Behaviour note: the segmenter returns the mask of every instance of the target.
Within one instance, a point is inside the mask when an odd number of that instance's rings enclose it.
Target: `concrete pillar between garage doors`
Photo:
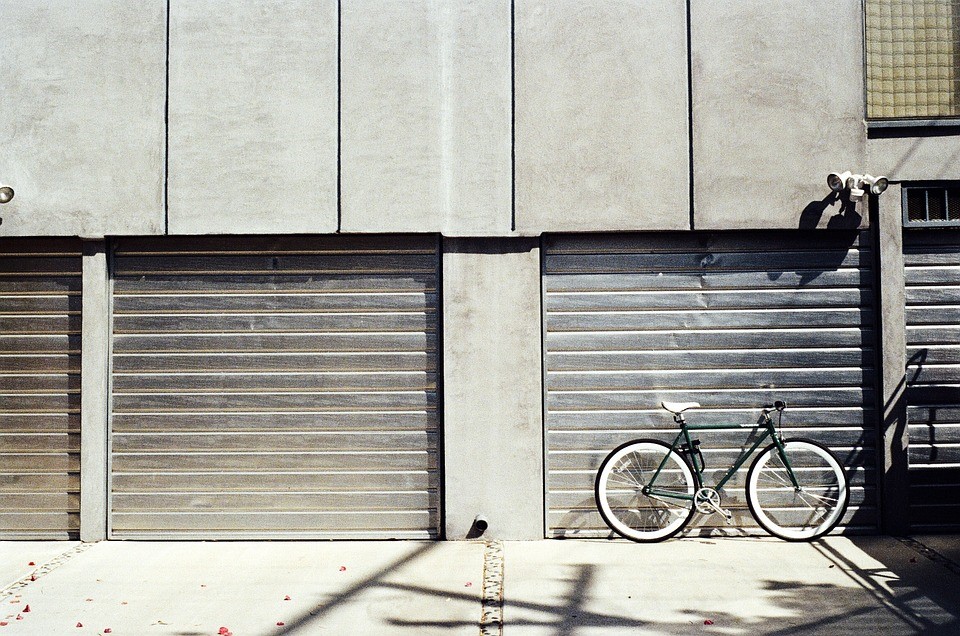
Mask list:
[[[905,327],[905,289],[901,197],[900,185],[891,185],[885,193],[879,197],[871,216],[877,238],[875,249],[879,250],[876,299],[880,328],[878,363],[881,369],[880,404],[881,409],[879,442],[881,446],[879,456],[878,474],[882,529],[886,534],[904,535],[908,529],[908,438],[905,387],[906,338]]]
[[[490,525],[482,537],[519,540],[544,537],[541,307],[539,242],[535,239],[443,239],[443,290],[443,447],[445,538],[453,540],[469,538],[475,517],[482,514]]]
[[[107,455],[110,321],[109,292],[106,245],[102,240],[84,241],[82,269],[81,400],[80,495],[80,539],[86,543],[107,539]]]

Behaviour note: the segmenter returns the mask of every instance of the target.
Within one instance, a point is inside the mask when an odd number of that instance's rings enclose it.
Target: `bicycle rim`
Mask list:
[[[750,469],[747,482],[747,497],[751,512],[759,524],[771,534],[790,541],[805,541],[814,539],[825,534],[835,527],[845,512],[849,497],[849,491],[846,477],[840,464],[828,449],[813,441],[796,439],[784,441],[784,451],[792,468],[798,485],[794,486],[781,456],[775,445],[768,446],[756,459]]]
[[[668,495],[654,496],[643,494],[644,490],[666,456],[668,460],[653,484],[658,491],[692,496],[696,490],[695,478],[687,462],[667,445],[655,440],[639,440],[624,445],[612,451],[604,461],[598,473],[595,488],[596,501],[602,517],[609,527],[622,536],[635,541],[660,541],[674,535],[684,527],[694,513],[692,499],[675,499]]]

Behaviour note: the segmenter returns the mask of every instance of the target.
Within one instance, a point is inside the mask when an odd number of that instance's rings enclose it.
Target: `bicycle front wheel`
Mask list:
[[[621,536],[639,542],[650,542],[663,540],[676,534],[687,524],[694,512],[693,496],[697,488],[696,479],[686,459],[666,444],[655,440],[637,440],[623,445],[612,451],[602,463],[597,475],[595,486],[595,498],[600,513],[607,525]],[[653,490],[644,492],[649,485]]]
[[[848,481],[838,460],[825,446],[811,440],[792,439],[783,441],[786,463],[776,445],[772,444],[763,450],[753,463],[748,473],[746,495],[751,512],[759,524],[771,534],[789,541],[809,541],[826,534],[837,525],[845,512],[849,498]],[[789,477],[792,472],[797,484]]]

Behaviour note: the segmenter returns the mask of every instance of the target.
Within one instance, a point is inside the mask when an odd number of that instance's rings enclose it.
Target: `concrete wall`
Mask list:
[[[110,373],[111,324],[110,317],[111,297],[111,284],[109,279],[107,250],[104,240],[92,240],[83,242],[82,344],[81,395],[80,512],[80,539],[89,542],[107,539],[108,495],[109,471],[108,452]]]
[[[736,2],[693,0],[691,7],[694,197],[695,229],[831,227],[857,227],[865,211],[839,213],[839,203],[824,199],[832,192],[826,187],[826,174],[836,171],[866,172],[863,90],[862,13],[860,0],[743,0]]]
[[[664,0],[340,0],[231,3],[176,0],[164,1],[79,0],[73,3],[0,0],[0,39],[4,44],[4,82],[0,96],[0,182],[15,187],[16,198],[0,208],[0,235],[80,235],[228,233],[439,232],[449,236],[517,236],[546,232],[690,229],[691,165],[695,229],[847,227],[866,223],[867,213],[829,198],[824,177],[833,169],[889,175],[893,180],[960,179],[960,140],[955,129],[872,130],[867,139],[863,101],[862,9],[860,0],[690,1]]]
[[[511,232],[511,156],[510,3],[505,0],[457,0],[449,3],[424,0],[343,0],[341,69],[342,75],[342,230],[352,232],[428,231],[456,235],[505,235]]]
[[[934,128],[923,130],[912,129],[907,131],[887,130],[873,131],[867,143],[867,165],[872,174],[883,174],[894,180],[904,181],[919,180],[960,180],[960,136],[955,129]]]
[[[337,230],[337,0],[272,2],[256,0],[226,5],[218,1],[172,0],[170,7],[169,148],[169,230],[170,234],[331,232]]]
[[[105,234],[149,234],[163,232],[163,187],[166,3],[162,1],[87,0],[68,4],[51,0],[0,0],[0,45],[3,63],[0,84],[0,183],[14,187],[15,199],[0,207],[0,235],[44,235],[101,236]]]
[[[670,0],[621,0],[617,1],[549,0],[519,0],[516,4],[516,222],[519,232],[533,235],[545,231],[664,229],[688,229],[689,216],[686,3]]]
[[[485,537],[520,539],[540,539],[544,531],[541,311],[539,242],[534,239],[446,239],[443,243],[443,326],[444,498],[445,534],[448,539],[462,539],[469,534],[475,515],[485,514],[490,525]]]
[[[879,282],[877,299],[881,356],[880,363],[880,399],[881,413],[879,445],[881,454],[880,479],[882,530],[893,534],[904,534],[909,530],[908,499],[908,453],[909,433],[907,425],[905,364],[906,358],[905,276],[903,251],[903,234],[901,210],[901,187],[892,184],[872,208],[876,218],[875,234],[879,251],[877,278]]]

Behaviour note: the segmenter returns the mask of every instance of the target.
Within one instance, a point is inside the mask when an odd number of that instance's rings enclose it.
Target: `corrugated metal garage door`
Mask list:
[[[80,354],[82,263],[78,241],[27,241],[20,239],[0,240],[0,539],[50,538],[74,538],[79,529],[80,376]]]
[[[690,422],[756,422],[760,406],[779,398],[791,405],[784,418],[784,433],[814,438],[828,444],[848,467],[853,496],[844,524],[851,528],[874,529],[877,525],[875,459],[877,430],[875,405],[873,303],[870,268],[872,260],[866,234],[824,232],[800,233],[707,233],[618,236],[560,237],[546,238],[544,271],[545,319],[548,534],[555,536],[609,536],[593,502],[593,481],[600,462],[616,445],[641,436],[670,440],[674,424],[659,402],[697,400],[706,407],[689,415]],[[701,432],[710,481],[731,465],[744,440],[744,432]],[[725,493],[738,525],[753,526],[742,491],[747,465]],[[723,524],[714,517],[699,517],[700,525]]]
[[[914,531],[960,529],[960,232],[948,229],[905,231],[904,252],[906,288],[907,396],[909,435],[910,523]]]
[[[112,537],[313,537],[430,538],[438,535],[437,408],[437,297],[438,257],[436,237],[381,238],[183,239],[164,241],[120,240],[114,251],[113,383],[111,451]]]

